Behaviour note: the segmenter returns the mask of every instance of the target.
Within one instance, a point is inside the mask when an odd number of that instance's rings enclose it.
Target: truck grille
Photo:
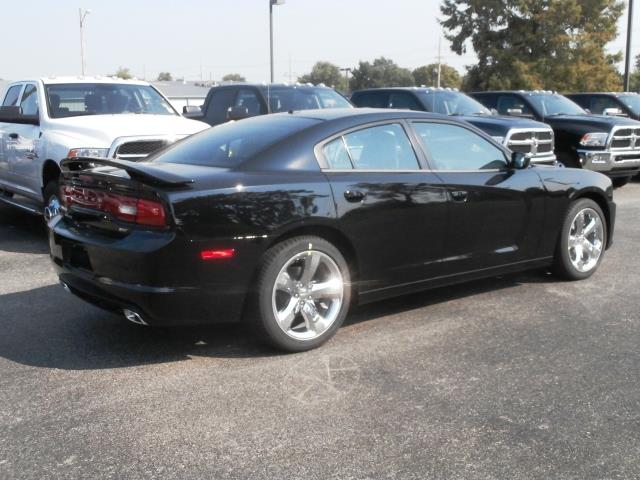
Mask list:
[[[118,146],[115,152],[115,157],[120,159],[129,160],[139,160],[161,149],[170,143],[165,140],[137,140],[124,143]]]
[[[508,136],[506,145],[511,151],[530,155],[534,158],[538,156],[547,156],[553,152],[554,148],[554,138],[552,130],[539,131],[535,129],[530,131],[517,131]]]
[[[640,128],[619,127],[619,128],[613,130],[610,146],[613,149],[627,149],[631,150],[640,149]]]

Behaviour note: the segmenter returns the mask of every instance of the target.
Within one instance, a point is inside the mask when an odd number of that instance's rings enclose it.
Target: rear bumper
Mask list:
[[[193,255],[184,251],[181,241],[172,234],[148,232],[143,232],[136,238],[126,239],[126,248],[117,241],[98,239],[93,235],[82,239],[82,235],[62,220],[53,225],[49,232],[51,259],[59,279],[74,295],[101,308],[119,313],[126,309],[138,313],[148,325],[163,326],[235,322],[241,319],[247,286],[229,271],[238,265],[202,265],[186,260]]]

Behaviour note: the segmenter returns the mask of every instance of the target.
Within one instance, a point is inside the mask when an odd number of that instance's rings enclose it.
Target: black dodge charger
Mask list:
[[[251,322],[268,341],[285,350],[300,351],[316,347],[334,335],[354,302],[364,303],[419,290],[531,268],[552,267],[561,277],[580,280],[593,274],[611,243],[615,216],[611,180],[593,171],[530,165],[527,156],[513,154],[477,128],[451,118],[422,112],[360,109],[311,111],[264,116],[215,127],[183,140],[141,163],[114,160],[70,159],[63,162],[62,193],[65,207],[49,222],[51,255],[63,286],[84,300],[120,313],[135,323],[155,325],[240,321]]]

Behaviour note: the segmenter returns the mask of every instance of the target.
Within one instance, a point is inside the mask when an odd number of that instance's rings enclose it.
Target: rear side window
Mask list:
[[[7,92],[4,99],[2,106],[16,106],[18,101],[19,95],[23,85],[15,85],[10,87]]]
[[[323,147],[323,156],[331,169],[387,170],[413,170],[419,168],[418,161],[411,144],[402,126],[398,124],[389,124],[362,129],[345,135],[329,143]]]
[[[505,155],[501,150],[477,134],[465,128],[449,124],[425,123],[413,123],[414,128],[435,170],[477,170],[500,169],[507,166]]]
[[[389,100],[389,107],[396,109],[407,109],[420,111],[424,109],[416,99],[411,94],[402,92],[392,93]]]
[[[153,156],[149,161],[160,163],[170,163],[229,168],[234,168],[274,144],[318,122],[318,120],[303,118],[260,116],[238,122],[227,123],[204,131],[187,138]]]
[[[497,105],[497,109],[498,113],[502,115],[519,114],[525,114],[530,115],[534,113],[531,110],[525,103],[522,99],[514,95],[502,95],[498,97]]]
[[[234,103],[237,90],[235,89],[223,89],[213,93],[210,98],[210,100],[206,108],[206,119],[211,123],[222,123],[227,121],[227,114],[228,110]]]
[[[361,93],[357,93],[351,98],[354,104],[359,107],[382,108],[388,108],[389,106],[388,102],[389,94],[386,92],[363,92]]]

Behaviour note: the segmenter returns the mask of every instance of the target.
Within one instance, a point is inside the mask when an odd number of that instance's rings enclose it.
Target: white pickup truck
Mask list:
[[[14,82],[7,87],[0,109],[0,201],[37,213],[44,213],[46,218],[56,213],[59,206],[59,161],[69,157],[106,157],[138,161],[176,140],[208,128],[207,124],[182,117],[162,94],[148,83],[111,78],[69,77],[63,78],[44,78]]]

